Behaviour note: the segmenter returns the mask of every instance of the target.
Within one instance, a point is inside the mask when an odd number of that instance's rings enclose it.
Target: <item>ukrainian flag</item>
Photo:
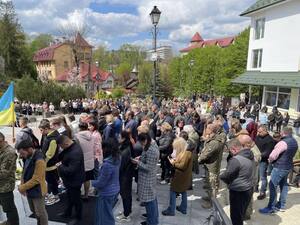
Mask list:
[[[16,120],[16,115],[14,109],[14,87],[13,83],[11,83],[6,91],[2,96],[0,99],[0,125],[12,125]]]

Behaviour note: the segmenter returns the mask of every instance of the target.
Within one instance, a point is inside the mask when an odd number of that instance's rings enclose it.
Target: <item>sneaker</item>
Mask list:
[[[260,194],[257,198],[257,200],[262,200],[266,198],[266,194],[264,193],[260,193]]]
[[[281,207],[281,206],[280,202],[277,202],[275,206],[275,210],[278,211],[283,212],[287,211],[285,209],[285,207]]]
[[[47,206],[53,205],[59,202],[60,200],[60,198],[56,195],[55,197],[53,194],[53,197],[48,198],[45,203]]]
[[[55,196],[51,193],[49,194],[48,192],[45,197],[45,201],[54,197]]]
[[[131,220],[130,216],[127,216],[127,217],[122,214],[122,215],[116,217],[116,219],[120,222],[130,222]]]
[[[164,180],[159,183],[162,185],[168,184],[167,183],[167,181]]]
[[[264,208],[260,209],[259,208],[259,212],[262,214],[271,214],[275,213],[275,210],[271,208],[267,207]]]

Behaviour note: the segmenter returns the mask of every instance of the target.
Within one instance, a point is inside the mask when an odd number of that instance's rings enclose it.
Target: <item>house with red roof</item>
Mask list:
[[[112,73],[104,70],[100,68],[95,64],[90,64],[83,61],[82,61],[79,66],[79,70],[78,72],[76,67],[75,67],[69,70],[67,70],[60,74],[56,77],[56,81],[61,83],[62,85],[66,85],[76,83],[80,83],[81,87],[82,86],[86,91],[88,87],[88,82],[91,82],[93,91],[94,90],[101,89],[110,89],[114,87],[115,81],[116,80]]]
[[[208,40],[204,40],[200,34],[198,33],[200,32],[196,32],[192,38],[189,45],[187,47],[180,50],[181,54],[186,55],[184,54],[188,54],[191,50],[198,48],[203,48],[209,46],[218,46],[222,48],[227,47],[233,44],[235,40],[235,37],[229,37],[214,39]]]
[[[32,59],[35,63],[39,78],[43,81],[52,80],[56,81],[63,85],[78,83],[87,90],[88,82],[92,82],[95,91],[96,87],[104,89],[111,88],[114,86],[114,77],[111,73],[104,70],[91,63],[92,51],[93,46],[88,43],[79,32],[73,40],[64,40],[37,51]]]

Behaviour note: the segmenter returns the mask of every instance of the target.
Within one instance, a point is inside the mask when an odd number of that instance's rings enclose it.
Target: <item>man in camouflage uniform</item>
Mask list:
[[[14,198],[13,191],[15,187],[15,177],[16,165],[17,155],[15,149],[8,145],[5,140],[5,136],[0,132],[0,204],[5,212],[7,217],[7,221],[0,223],[0,225],[19,225],[19,219],[17,209],[14,202]]]
[[[202,205],[203,208],[211,208],[212,204],[211,203],[211,198],[216,197],[218,189],[218,181],[220,172],[221,162],[223,151],[224,146],[226,139],[224,141],[224,135],[219,134],[220,127],[218,124],[214,123],[208,125],[205,132],[205,142],[204,147],[199,156],[199,162],[205,165],[208,171],[208,178],[207,176],[209,186],[208,189],[208,198],[203,198],[204,202]]]

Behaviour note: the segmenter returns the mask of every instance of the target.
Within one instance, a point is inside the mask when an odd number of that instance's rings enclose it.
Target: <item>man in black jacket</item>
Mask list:
[[[245,215],[246,210],[249,204],[252,197],[253,189],[254,162],[254,158],[253,154],[249,148],[243,147],[240,141],[236,138],[231,141],[230,146],[230,151],[231,157],[228,158],[227,168],[225,172],[221,174],[220,179],[224,181],[228,186],[230,193],[229,192],[230,204],[230,215],[233,225],[243,225],[243,219]],[[241,138],[246,139],[241,142],[246,143],[251,141],[250,137],[244,134]]]
[[[56,164],[59,173],[67,190],[68,204],[67,208],[61,216],[66,217],[71,217],[73,205],[75,207],[76,215],[76,220],[70,222],[69,224],[75,224],[82,219],[82,203],[80,197],[81,193],[80,189],[85,179],[85,174],[83,153],[81,147],[76,143],[66,136],[61,134],[57,141],[58,145],[64,150],[60,153],[59,158],[60,162]]]
[[[267,181],[267,171],[269,163],[268,162],[269,155],[270,155],[276,143],[274,139],[269,135],[267,127],[264,125],[260,125],[257,132],[257,136],[255,140],[255,144],[256,144],[261,153],[261,160],[259,164],[259,175],[261,182],[260,194],[257,198],[258,200],[262,200],[266,197]]]

